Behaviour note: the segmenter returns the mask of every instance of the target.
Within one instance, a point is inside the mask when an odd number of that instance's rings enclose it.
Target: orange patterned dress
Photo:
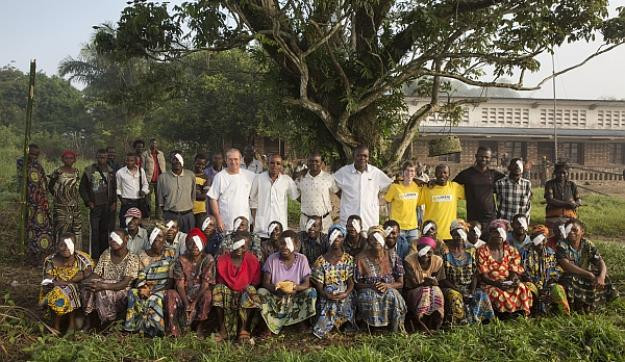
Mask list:
[[[519,275],[523,274],[524,269],[521,263],[521,257],[517,250],[505,243],[503,245],[503,256],[501,261],[497,261],[491,254],[490,250],[487,245],[482,246],[477,251],[479,273],[483,274],[490,279],[496,281],[504,281],[508,279],[511,273],[515,273]],[[531,307],[533,303],[533,296],[531,292],[524,283],[519,282],[518,286],[513,291],[506,291],[490,285],[483,285],[482,288],[488,295],[495,310],[499,312],[515,312],[520,310],[524,311],[525,315],[529,315]]]

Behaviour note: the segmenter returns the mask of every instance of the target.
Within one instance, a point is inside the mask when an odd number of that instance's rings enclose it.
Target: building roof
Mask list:
[[[498,103],[502,102],[527,103],[536,107],[538,106],[553,105],[553,99],[549,98],[535,98],[513,97],[490,97],[486,95],[482,97],[469,96],[463,97],[456,97],[452,96],[451,100],[484,98],[483,99],[482,103]],[[602,106],[625,107],[625,100],[586,99],[574,99],[556,98],[556,104],[562,105],[569,104],[585,105],[592,108],[600,105]],[[408,101],[430,102],[430,98],[407,96],[404,98]]]
[[[530,137],[547,138],[552,138],[554,133],[553,128],[521,128],[499,127],[454,127],[450,130],[452,135],[467,136],[485,136],[487,137],[498,136],[521,137],[526,138]],[[607,129],[557,129],[557,137],[596,139],[625,139],[625,130]],[[449,132],[449,127],[433,126],[421,126],[419,129],[422,136],[431,136],[445,134]]]

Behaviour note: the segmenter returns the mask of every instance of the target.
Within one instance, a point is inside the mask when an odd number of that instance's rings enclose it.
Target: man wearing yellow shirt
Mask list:
[[[390,208],[390,219],[398,222],[400,227],[400,235],[406,238],[409,242],[419,237],[419,232],[417,220],[417,205],[421,189],[414,181],[416,174],[416,165],[411,161],[406,161],[402,166],[403,181],[398,184],[392,183],[384,197]]]
[[[458,183],[449,181],[449,167],[444,164],[439,164],[435,170],[435,175],[436,179],[428,186],[422,188],[418,203],[418,205],[425,205],[425,209],[424,220],[434,220],[438,226],[438,237],[443,240],[447,240],[451,239],[450,228],[452,221],[457,218],[457,210],[458,200],[465,199],[464,187]]]
[[[207,164],[207,156],[202,153],[198,153],[195,158],[194,163],[194,168],[196,189],[195,198],[192,211],[195,218],[195,225],[201,226],[207,214],[206,201],[206,194],[209,187],[207,177],[204,172]]]

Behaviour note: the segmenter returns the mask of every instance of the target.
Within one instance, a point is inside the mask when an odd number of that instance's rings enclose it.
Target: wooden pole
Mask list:
[[[32,116],[32,112],[34,96],[36,69],[36,60],[32,59],[30,65],[29,84],[28,93],[28,97],[26,113],[26,119],[23,149],[23,166],[21,178],[22,178],[20,194],[20,204],[19,237],[20,244],[24,252],[26,249],[26,224],[28,215],[27,212],[27,197],[28,175],[28,157],[31,132]]]

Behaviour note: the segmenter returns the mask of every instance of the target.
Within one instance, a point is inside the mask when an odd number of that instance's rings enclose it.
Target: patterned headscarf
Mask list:
[[[455,220],[454,220],[451,222],[450,231],[451,232],[458,229],[463,229],[466,233],[469,229],[469,226],[464,219],[459,218]]]
[[[368,230],[367,235],[368,237],[372,235],[377,232],[382,233],[380,234],[385,235],[384,228],[380,225],[374,225],[376,226],[371,226]]]
[[[488,228],[489,230],[494,229],[502,228],[506,231],[510,231],[511,227],[509,221],[504,219],[495,219],[489,223]]]
[[[347,230],[346,227],[340,224],[335,224],[331,225],[328,231],[328,235],[332,235],[332,234],[334,230],[338,230],[342,235],[344,238],[347,234]]]

